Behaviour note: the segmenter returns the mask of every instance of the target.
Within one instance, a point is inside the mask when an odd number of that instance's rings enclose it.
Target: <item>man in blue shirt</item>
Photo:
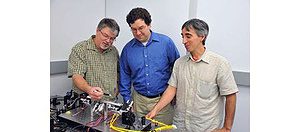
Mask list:
[[[138,117],[145,116],[157,103],[167,87],[167,83],[170,77],[172,70],[173,65],[176,59],[180,57],[179,53],[174,43],[168,36],[151,31],[151,16],[147,10],[143,8],[133,8],[129,13],[126,18],[126,20],[130,27],[134,38],[127,43],[123,49],[121,54],[120,63],[120,92],[125,102],[132,99],[133,94],[134,109]],[[172,122],[174,111],[173,106],[169,105],[159,112],[155,118],[157,120],[167,124],[172,124]],[[131,87],[135,88],[134,89],[131,95]]]

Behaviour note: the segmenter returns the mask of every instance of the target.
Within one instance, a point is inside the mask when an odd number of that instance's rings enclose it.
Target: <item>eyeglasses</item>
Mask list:
[[[137,28],[139,29],[131,28],[131,30],[133,33],[137,33],[137,31],[141,32],[147,27],[145,26],[140,26],[142,27]]]
[[[109,39],[111,41],[115,41],[116,37],[111,37],[104,33],[100,30],[99,30],[102,35],[105,39],[105,40]]]

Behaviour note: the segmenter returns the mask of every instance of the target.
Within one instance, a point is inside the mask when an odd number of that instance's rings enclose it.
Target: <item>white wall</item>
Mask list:
[[[152,25],[151,29],[155,32],[163,33],[163,34],[167,35],[172,38],[178,49],[181,55],[185,55],[185,49],[181,42],[181,26],[188,18],[188,12],[189,2],[184,0],[166,0],[162,1],[154,0],[125,0],[127,1],[121,0],[107,0],[106,14],[108,18],[109,17],[115,18],[118,23],[119,23],[121,30],[120,34],[115,43],[115,45],[121,54],[121,52],[124,46],[127,42],[133,38],[131,31],[126,21],[126,16],[130,11],[132,9],[136,7],[142,7],[147,9],[151,15],[152,21]],[[116,5],[118,5],[117,7],[116,9]]]
[[[230,62],[234,71],[250,72],[250,11],[250,7],[249,0],[198,0],[198,9],[197,14],[198,18],[202,19],[207,22],[210,27],[210,32],[206,43],[208,48],[209,49],[214,51],[218,53],[227,58]]]
[[[95,34],[97,25],[102,18],[105,17],[105,0],[87,0],[89,1],[83,0],[51,0],[50,3],[50,60],[67,60],[70,53],[71,49],[77,42],[88,39],[92,34]]]
[[[126,42],[127,42],[133,37],[126,22],[126,16],[131,9],[138,6],[144,7],[152,14],[152,27],[153,31],[163,33],[171,37],[175,43],[181,55],[185,55],[185,49],[181,42],[180,29],[182,25],[189,17],[189,13],[198,18],[205,20],[210,25],[210,33],[207,40],[207,47],[212,50],[226,57],[230,62],[234,71],[250,72],[250,34],[249,26],[250,18],[249,13],[250,9],[249,0],[212,0],[208,1],[200,0],[190,0],[198,5],[189,5],[189,1],[183,0],[166,0],[162,1],[152,0],[128,0],[124,1],[116,0],[103,0],[89,0],[88,2],[81,0],[51,0],[50,21],[51,41],[50,50],[51,60],[67,60],[72,46],[78,42],[89,38],[93,34],[99,21],[105,16],[114,18],[119,24],[121,28],[120,34],[115,43],[120,53]]]

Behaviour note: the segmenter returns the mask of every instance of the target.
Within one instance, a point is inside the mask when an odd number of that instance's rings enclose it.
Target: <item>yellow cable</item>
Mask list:
[[[160,128],[155,128],[154,131],[160,131],[167,130],[174,129],[178,128],[174,125],[165,125],[167,126],[158,127]]]
[[[163,123],[150,118],[145,117],[147,118],[146,119],[151,121],[151,122],[159,124],[161,127],[154,129],[154,131],[159,131],[166,130],[174,129],[178,128],[174,125],[167,125]]]
[[[110,128],[116,131],[121,132],[140,132],[142,131],[131,130],[123,128],[117,127],[113,125],[117,119],[119,115],[120,114],[117,114],[115,113],[112,118],[110,122]],[[163,123],[150,118],[145,117],[147,118],[145,119],[152,121],[150,122],[155,123],[160,124],[158,125],[162,127],[156,128],[153,130],[150,131],[160,131],[165,130],[176,129],[176,126],[174,125],[167,125]]]
[[[150,118],[146,117],[146,119],[152,121],[150,122],[156,123],[163,126],[165,126],[167,125],[163,123]]]
[[[141,132],[139,131],[131,130],[118,127],[112,125],[114,124],[114,123],[117,119],[119,115],[120,114],[114,114],[111,120],[110,124],[110,128],[117,131],[122,132]]]

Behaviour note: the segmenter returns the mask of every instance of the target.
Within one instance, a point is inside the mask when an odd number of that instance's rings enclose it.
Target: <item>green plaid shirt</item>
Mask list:
[[[92,35],[88,40],[82,41],[76,44],[72,49],[68,62],[68,77],[70,78],[75,74],[79,74],[83,76],[90,86],[103,88],[105,93],[109,93],[115,97],[115,92],[118,87],[117,81],[118,83],[119,63],[119,55],[117,50],[113,45],[102,53],[99,52],[96,47],[94,41],[93,43],[93,39],[96,35]],[[73,82],[73,88],[75,92],[79,93],[79,94],[84,92],[82,91],[76,87]],[[104,100],[105,98],[109,99],[113,99],[105,97]]]

